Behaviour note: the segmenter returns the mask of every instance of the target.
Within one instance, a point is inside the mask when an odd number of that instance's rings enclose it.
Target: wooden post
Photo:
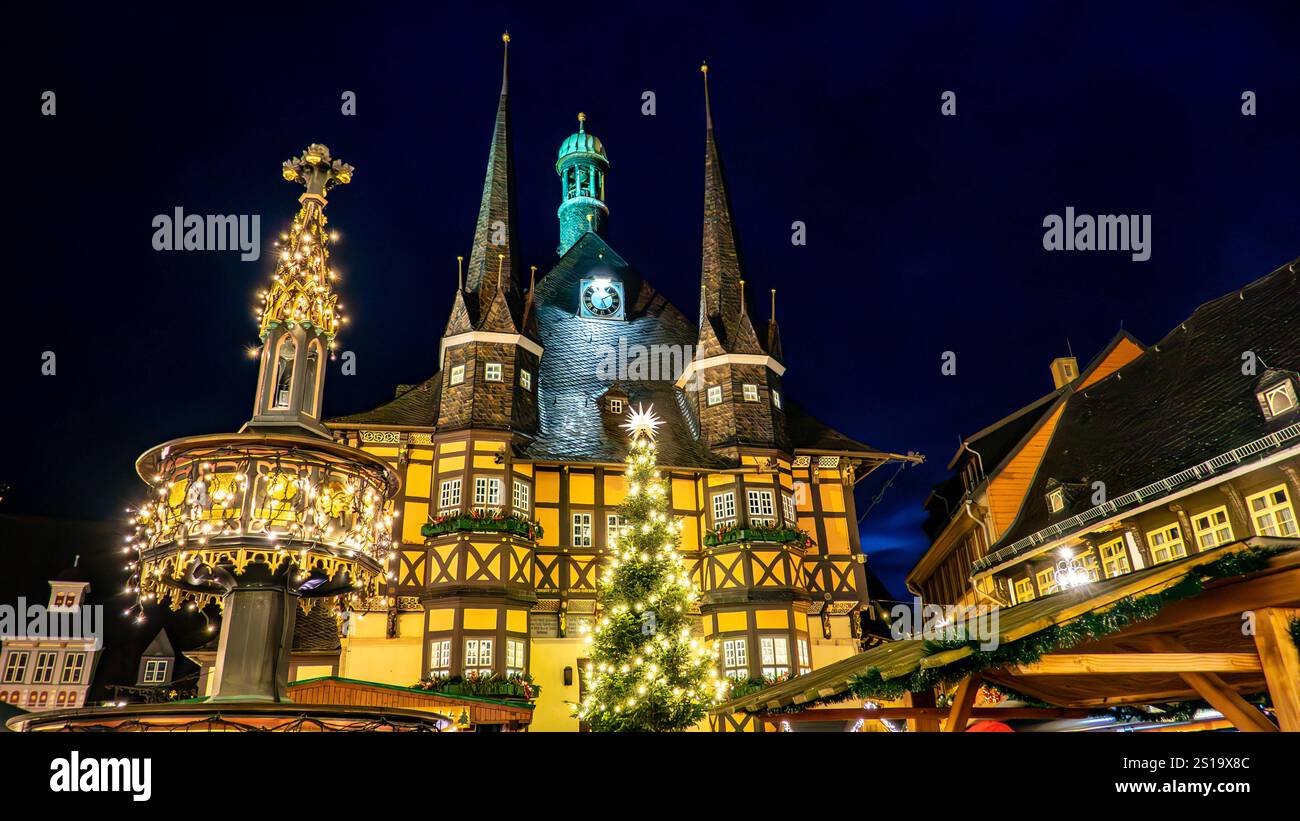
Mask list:
[[[1283,731],[1290,732],[1300,732],[1300,654],[1290,634],[1289,627],[1291,619],[1300,618],[1300,609],[1265,608],[1255,611],[1255,642],[1262,665],[1270,696]]]
[[[1274,732],[1278,729],[1254,706],[1247,702],[1216,675],[1208,673],[1182,672],[1179,676],[1206,701],[1233,723],[1238,730],[1244,732]],[[1178,642],[1166,635],[1151,636],[1152,643],[1165,652],[1187,652]]]
[[[904,705],[908,707],[935,707],[936,702],[933,690],[921,692],[904,694]],[[907,732],[938,732],[940,728],[940,721],[935,718],[907,718]]]
[[[965,732],[979,690],[981,678],[979,674],[973,673],[960,682],[954,695],[951,710],[943,728],[943,732]]]

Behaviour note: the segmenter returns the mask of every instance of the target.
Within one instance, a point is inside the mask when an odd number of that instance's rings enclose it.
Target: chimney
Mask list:
[[[1071,382],[1079,376],[1079,371],[1076,358],[1072,356],[1054,358],[1050,365],[1050,369],[1055,388],[1058,389]]]

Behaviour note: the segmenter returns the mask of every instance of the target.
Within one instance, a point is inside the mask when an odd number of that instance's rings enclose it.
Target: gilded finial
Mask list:
[[[502,35],[502,41],[507,44],[510,42],[510,36],[507,30]]]
[[[739,280],[740,290],[740,308],[742,315],[747,313],[746,309],[745,290],[745,281],[743,278]]]
[[[502,284],[503,266],[504,254],[498,254],[498,266],[497,289],[500,290]]]
[[[463,282],[463,263],[464,257],[457,255],[458,279],[458,288],[463,291],[464,287]]]
[[[706,114],[706,127],[711,130],[712,128],[711,110],[709,98],[708,77],[708,67],[706,62],[702,62],[700,70],[704,79],[704,87]]]
[[[585,124],[586,116],[584,112],[579,112],[577,116],[578,121],[579,125],[579,133],[585,133]]]
[[[776,318],[776,290],[774,287],[771,291],[771,321],[775,322]]]

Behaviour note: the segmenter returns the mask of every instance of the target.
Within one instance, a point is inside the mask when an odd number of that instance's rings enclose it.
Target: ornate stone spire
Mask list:
[[[312,144],[298,157],[286,160],[281,167],[285,180],[301,182],[307,191],[299,197],[300,209],[289,230],[281,235],[277,245],[279,256],[270,287],[261,294],[262,305],[258,313],[260,338],[265,340],[273,328],[288,323],[295,323],[326,338],[331,347],[339,326],[344,320],[338,311],[337,296],[331,288],[337,276],[329,267],[329,245],[331,238],[325,229],[327,219],[324,214],[326,195],[334,186],[350,182],[354,167],[332,158],[326,145]]]
[[[700,69],[704,77],[706,120],[706,139],[704,217],[701,277],[702,291],[700,345],[705,356],[720,353],[764,353],[744,305],[743,274],[721,162],[715,138],[708,93],[708,66],[703,64]],[[708,350],[718,345],[722,350]]]
[[[332,285],[337,278],[329,263],[332,234],[326,231],[326,195],[334,186],[350,183],[354,168],[332,157],[326,145],[312,144],[299,156],[283,162],[282,175],[287,180],[301,183],[307,190],[299,197],[300,209],[288,231],[275,243],[279,254],[270,287],[261,294],[262,305],[258,314],[262,350],[254,414],[244,429],[300,429],[326,438],[330,435],[320,422],[325,357],[335,346],[335,334],[344,321]]]

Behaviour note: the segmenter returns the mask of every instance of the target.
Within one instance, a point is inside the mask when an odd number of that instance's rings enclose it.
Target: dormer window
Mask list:
[[[1050,491],[1047,495],[1047,502],[1050,513],[1055,514],[1060,512],[1064,509],[1065,503],[1064,492],[1064,488],[1057,488]]]
[[[1297,408],[1297,400],[1294,384],[1288,380],[1267,390],[1263,394],[1264,405],[1267,409],[1271,417],[1276,417]]]
[[[1268,369],[1256,384],[1256,397],[1265,420],[1271,421],[1296,411],[1300,404],[1297,391],[1300,376],[1293,372],[1277,369]]]
[[[621,415],[624,410],[624,401],[620,398],[610,398],[608,401],[608,405],[609,413],[616,415]]]
[[[168,660],[160,659],[146,659],[143,674],[143,683],[148,684],[152,684],[165,683],[166,679],[168,664]]]

